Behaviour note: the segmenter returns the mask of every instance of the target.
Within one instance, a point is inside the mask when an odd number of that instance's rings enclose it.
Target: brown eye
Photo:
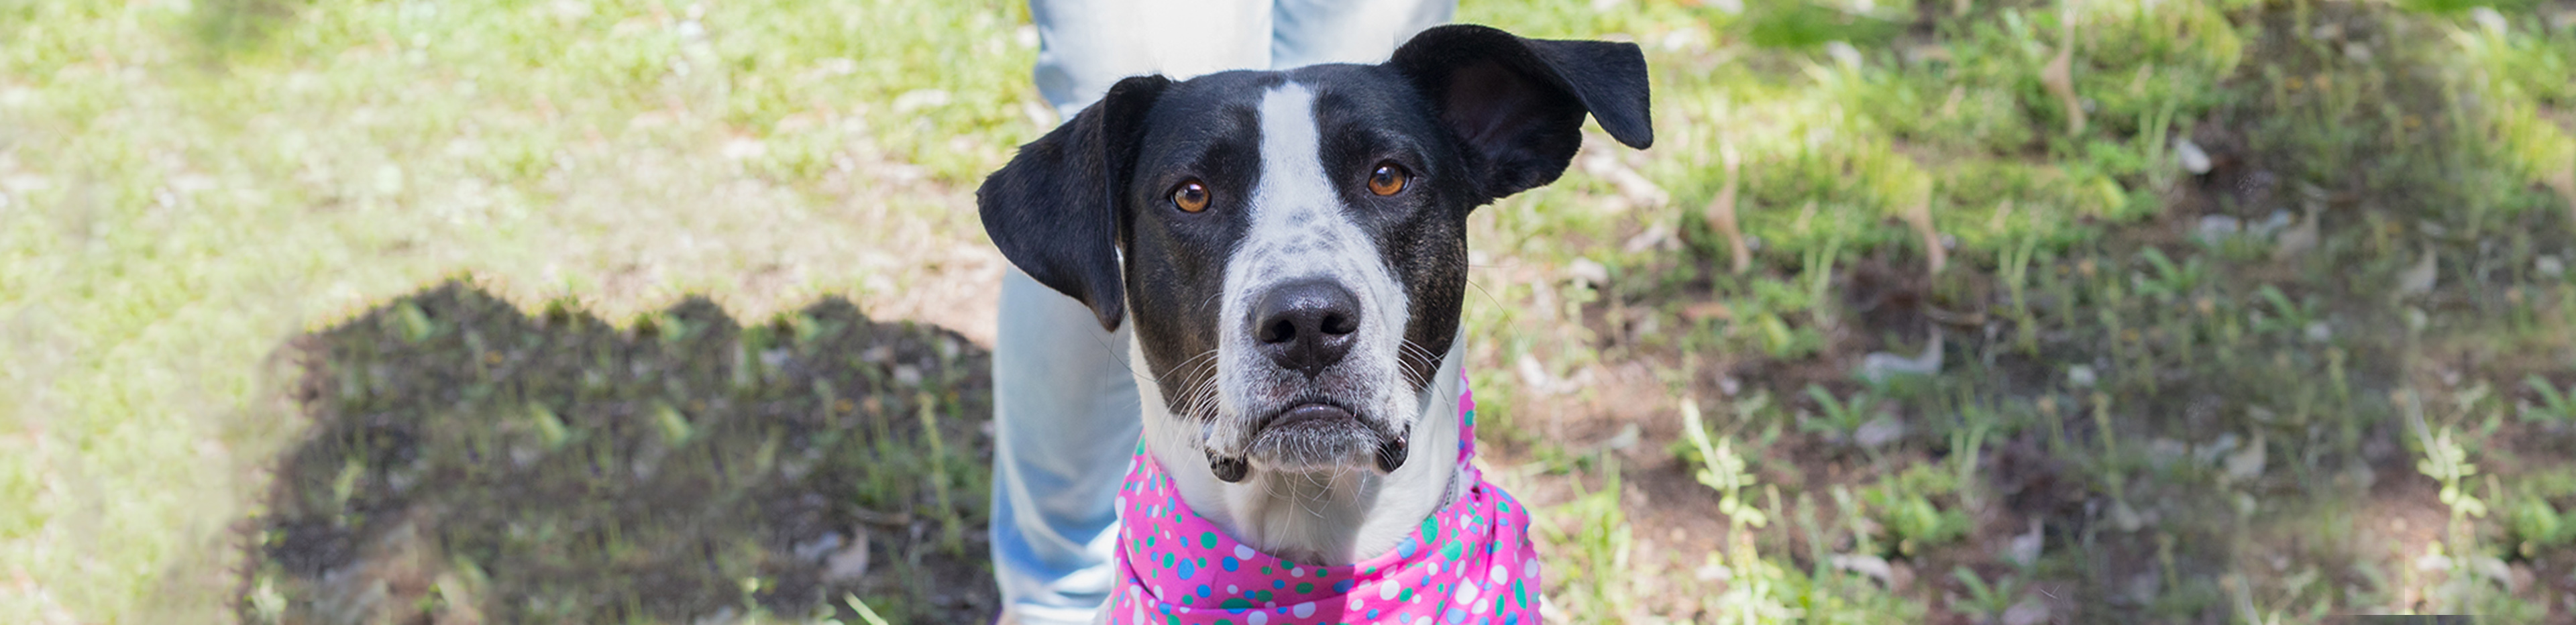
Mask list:
[[[1188,213],[1197,213],[1206,209],[1209,199],[1209,193],[1205,186],[1196,180],[1191,180],[1183,183],[1174,189],[1171,196],[1173,204],[1178,208]]]
[[[1390,162],[1378,164],[1368,181],[1369,190],[1379,196],[1389,196],[1403,191],[1409,181],[1409,172],[1400,166]]]

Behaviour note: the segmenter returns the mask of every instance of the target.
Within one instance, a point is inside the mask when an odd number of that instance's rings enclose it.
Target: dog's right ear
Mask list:
[[[1649,77],[1641,50],[1634,43],[1527,39],[1485,26],[1455,24],[1425,30],[1396,50],[1387,64],[1409,78],[1437,110],[1439,118],[1466,151],[1472,176],[1487,199],[1498,199],[1554,181],[1566,168],[1582,143],[1581,128],[1587,114],[1618,142],[1643,150],[1652,144]]]
[[[1040,283],[1084,303],[1093,310],[1104,329],[1116,330],[1123,318],[1124,294],[1117,250],[1124,227],[1118,200],[1133,167],[1141,119],[1170,81],[1159,75],[1126,78],[1112,87],[1103,98],[1041,138],[1022,147],[1008,164],[987,178],[977,192],[979,213],[989,237],[1011,262]]]

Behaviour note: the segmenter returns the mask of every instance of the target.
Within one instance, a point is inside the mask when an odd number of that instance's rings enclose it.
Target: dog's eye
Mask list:
[[[1368,187],[1371,192],[1379,196],[1390,196],[1402,191],[1408,184],[1410,175],[1404,168],[1391,162],[1378,164],[1368,181]]]
[[[1178,208],[1186,212],[1197,213],[1206,209],[1209,201],[1209,192],[1203,184],[1195,180],[1191,180],[1182,183],[1173,189],[1171,197],[1173,204]]]

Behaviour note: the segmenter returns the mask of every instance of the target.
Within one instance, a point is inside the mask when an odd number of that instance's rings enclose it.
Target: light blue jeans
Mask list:
[[[1128,331],[1104,332],[1088,308],[1012,268],[1002,281],[993,369],[997,445],[990,535],[994,569],[1009,615],[1028,625],[1089,622],[1115,582],[1114,545],[1118,532],[1114,497],[1141,431],[1139,393],[1128,370]],[[1379,63],[1412,34],[1450,20],[1456,0],[1030,0],[1031,13],[1043,45],[1033,74],[1041,94],[1068,120],[1124,76],[1159,73],[1178,79],[1229,69],[1288,68],[1327,62]]]

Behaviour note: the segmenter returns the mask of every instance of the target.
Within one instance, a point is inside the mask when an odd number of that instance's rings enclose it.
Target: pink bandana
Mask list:
[[[1435,512],[1391,552],[1345,566],[1318,566],[1293,564],[1244,545],[1186,506],[1167,474],[1139,445],[1120,495],[1123,549],[1119,554],[1121,586],[1104,609],[1111,624],[1242,625],[1360,623],[1537,625],[1541,563],[1527,534],[1528,514],[1508,494],[1485,482],[1469,462],[1474,452],[1473,401],[1462,377],[1459,400],[1462,424],[1456,470],[1471,486],[1458,500]]]

